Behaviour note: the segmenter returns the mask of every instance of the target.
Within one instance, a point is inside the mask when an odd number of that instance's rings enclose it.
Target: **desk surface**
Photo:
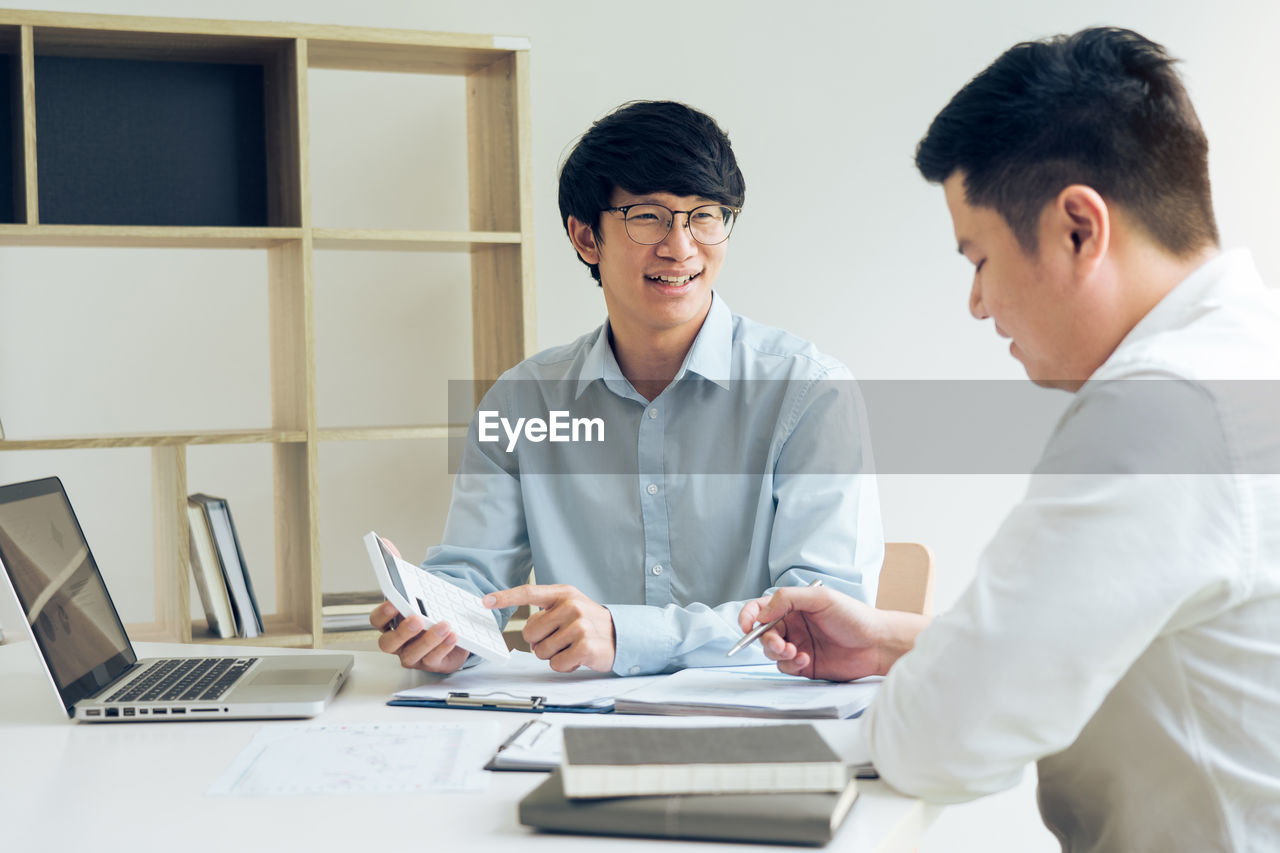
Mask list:
[[[674,850],[671,841],[541,834],[517,824],[517,802],[545,777],[539,773],[489,773],[489,790],[479,793],[243,797],[207,795],[210,786],[262,727],[279,724],[267,721],[95,725],[73,723],[64,715],[28,641],[0,644],[0,757],[0,851],[79,848],[138,851],[314,851],[395,850],[405,844],[461,853],[547,851]],[[529,717],[524,714],[462,710],[395,708],[384,704],[392,692],[415,683],[418,675],[401,669],[394,658],[380,653],[355,652],[355,668],[338,697],[316,723],[496,721],[502,737]],[[831,848],[855,851],[911,851],[937,809],[897,794],[878,781],[860,780],[860,796]],[[220,653],[208,647],[139,643],[139,656]],[[838,749],[857,721],[818,721],[825,735]],[[715,853],[796,848],[718,843],[704,848]],[[581,715],[546,715],[561,721],[587,722]],[[588,721],[608,725],[615,715],[593,715]],[[290,653],[285,650],[261,649],[263,654]],[[705,846],[681,841],[684,848]]]

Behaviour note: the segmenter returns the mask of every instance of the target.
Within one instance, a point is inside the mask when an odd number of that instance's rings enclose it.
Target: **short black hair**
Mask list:
[[[1083,183],[1126,210],[1166,251],[1181,257],[1218,242],[1208,171],[1208,140],[1166,48],[1130,30],[1105,26],[1015,45],[961,89],[936,117],[916,150],[916,166],[927,181],[941,183],[960,170],[969,204],[994,209],[1004,218],[1026,252],[1036,252],[1039,214],[1066,185]]]
[[[562,166],[559,178],[559,204],[563,225],[568,233],[570,216],[591,225],[598,241],[601,211],[610,206],[615,187],[637,195],[664,191],[678,196],[697,196],[739,208],[745,200],[745,183],[727,135],[709,115],[687,105],[670,101],[631,101],[600,119],[580,138]],[[600,283],[598,265],[587,264],[594,279]]]

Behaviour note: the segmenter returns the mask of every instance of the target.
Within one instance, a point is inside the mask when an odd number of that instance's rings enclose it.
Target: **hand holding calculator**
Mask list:
[[[402,616],[418,615],[424,619],[428,628],[439,622],[447,622],[457,636],[457,646],[488,660],[500,661],[508,659],[510,653],[495,620],[493,612],[484,607],[480,598],[392,554],[376,533],[371,531],[363,538],[381,590]]]

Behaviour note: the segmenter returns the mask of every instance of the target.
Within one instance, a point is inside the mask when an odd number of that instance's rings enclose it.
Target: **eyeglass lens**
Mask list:
[[[656,244],[665,239],[672,227],[675,214],[665,206],[654,204],[637,204],[629,207],[625,215],[626,230],[631,239],[641,244]],[[693,238],[701,244],[715,245],[727,239],[732,228],[734,217],[733,210],[718,204],[701,205],[688,212],[688,224]]]

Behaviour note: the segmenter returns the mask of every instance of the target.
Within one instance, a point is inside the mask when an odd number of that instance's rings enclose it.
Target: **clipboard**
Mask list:
[[[602,705],[549,705],[545,696],[519,696],[503,693],[474,693],[458,691],[452,691],[443,699],[410,698],[396,697],[386,703],[392,706],[444,708],[508,711],[535,713],[551,712],[562,713],[589,713],[600,714],[613,712],[612,702]]]
[[[624,677],[582,669],[568,674],[551,671],[549,665],[528,652],[513,651],[509,660],[502,662],[487,661],[477,666],[447,675],[427,675],[423,684],[396,692],[387,703],[391,706],[509,711],[538,714],[546,712],[588,714],[612,713],[616,697],[665,676],[640,676]]]
[[[522,724],[498,747],[483,769],[493,771],[548,772],[560,767],[562,759],[561,729],[557,724],[540,719],[531,719]]]

